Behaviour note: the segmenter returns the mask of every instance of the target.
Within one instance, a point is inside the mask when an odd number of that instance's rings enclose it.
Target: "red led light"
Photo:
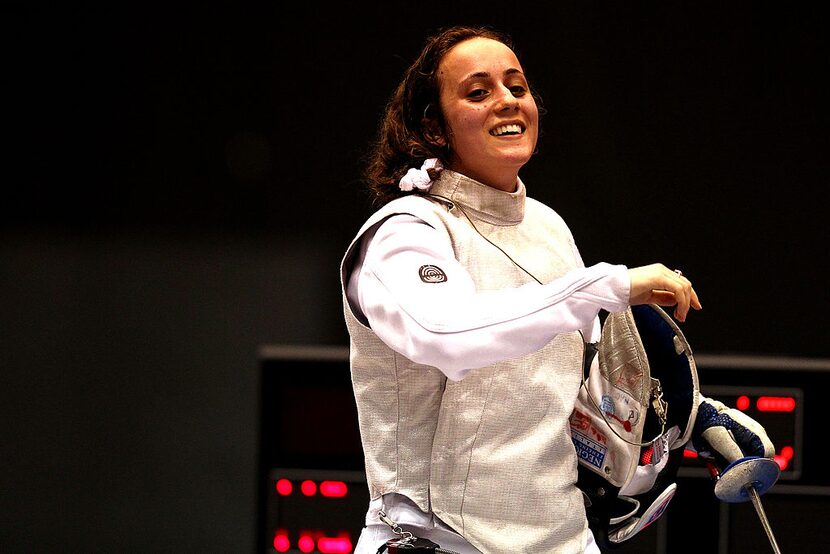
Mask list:
[[[795,408],[796,403],[794,398],[788,397],[760,396],[757,401],[756,405],[759,411],[768,412],[792,412]]]
[[[302,482],[301,487],[301,491],[303,495],[307,496],[311,496],[315,495],[317,491],[317,487],[315,483],[311,480],[307,480]]]
[[[317,543],[317,548],[324,554],[349,554],[352,550],[352,545],[351,540],[347,537],[321,537]]]
[[[780,452],[774,456],[774,460],[779,466],[782,471],[788,467],[790,460],[792,460],[794,453],[794,449],[790,446],[786,446],[781,448]]]
[[[739,410],[744,411],[749,408],[750,404],[750,400],[748,396],[744,395],[738,397],[736,402],[736,406]]]
[[[305,553],[309,553],[313,551],[315,547],[314,541],[312,537],[308,535],[301,535],[298,541],[298,547],[301,552]]]
[[[293,486],[291,482],[287,479],[279,479],[276,483],[276,490],[281,496],[286,496],[291,494],[293,490]]]
[[[290,542],[287,535],[285,531],[278,531],[274,538],[273,543],[274,549],[279,552],[287,552],[290,548]]]
[[[683,451],[684,458],[697,458],[698,456],[697,452],[688,449],[684,449],[684,453]]]
[[[321,495],[328,497],[344,497],[348,492],[348,487],[343,481],[322,481],[319,488]]]

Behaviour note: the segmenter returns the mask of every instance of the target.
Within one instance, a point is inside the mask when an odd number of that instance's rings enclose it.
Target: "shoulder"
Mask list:
[[[370,238],[376,233],[377,229],[390,219],[400,215],[409,215],[438,230],[442,230],[446,228],[440,213],[447,211],[443,203],[415,194],[396,199],[386,204],[376,211],[367,219],[353,238],[347,252],[347,257],[366,237]]]
[[[398,198],[386,204],[371,215],[358,233],[358,237],[364,234],[368,229],[378,226],[391,217],[398,215],[410,215],[417,218],[434,227],[439,228],[444,227],[441,216],[446,211],[446,207],[441,203],[417,194],[413,194],[404,197]]]
[[[390,233],[383,233],[386,237],[393,232],[385,223],[395,223],[394,227],[396,232],[406,231],[406,235],[414,229],[423,230],[422,223],[440,232],[432,236],[447,238],[446,226],[440,214],[446,211],[446,207],[440,202],[418,195],[413,194],[393,200],[382,207],[372,214],[361,227],[350,243],[341,262],[341,278],[345,283],[354,265],[365,256],[369,245],[382,227]]]

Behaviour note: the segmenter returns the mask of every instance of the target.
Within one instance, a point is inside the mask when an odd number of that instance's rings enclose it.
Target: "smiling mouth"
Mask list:
[[[509,124],[496,127],[490,131],[490,134],[497,137],[502,136],[520,135],[523,134],[524,130],[522,126],[518,124]]]

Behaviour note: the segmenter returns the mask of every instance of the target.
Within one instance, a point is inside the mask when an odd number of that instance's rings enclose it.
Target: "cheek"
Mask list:
[[[537,109],[534,104],[534,108],[532,112],[532,119],[535,123],[535,127],[536,125],[538,128],[539,121],[539,116],[538,109]]]
[[[525,111],[529,119],[534,122],[536,128],[538,126],[538,120],[539,116],[538,107],[535,101],[531,98],[525,109]]]
[[[481,108],[469,108],[455,113],[453,118],[447,121],[451,130],[455,136],[455,140],[460,141],[465,141],[474,140],[480,133],[486,119],[486,111]]]

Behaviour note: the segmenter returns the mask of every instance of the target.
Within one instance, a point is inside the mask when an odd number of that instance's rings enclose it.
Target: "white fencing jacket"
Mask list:
[[[345,316],[351,339],[351,367],[372,504],[366,521],[373,524],[385,495],[393,506],[403,506],[396,515],[415,524],[434,524],[433,514],[482,552],[582,552],[588,539],[582,495],[576,487],[577,463],[567,424],[580,385],[583,342],[579,330],[594,340],[598,336],[597,311],[626,309],[630,283],[625,266],[602,263],[585,269],[566,225],[554,211],[527,197],[522,182],[514,194],[496,190],[446,169],[426,196],[412,195],[389,203],[366,222],[347,251],[342,267]],[[390,501],[401,496],[411,502]]]

